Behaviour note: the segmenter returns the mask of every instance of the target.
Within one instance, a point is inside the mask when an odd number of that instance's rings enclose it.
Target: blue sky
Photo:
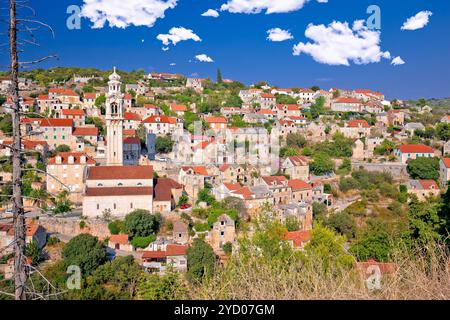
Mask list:
[[[217,67],[221,68],[224,77],[250,84],[259,80],[266,80],[281,87],[307,87],[318,85],[326,89],[331,87],[350,88],[367,88],[384,92],[389,98],[450,97],[450,43],[448,35],[450,28],[450,0],[330,0],[326,3],[319,3],[315,0],[306,3],[303,8],[286,13],[265,14],[265,10],[258,14],[233,13],[218,10],[221,15],[217,18],[200,16],[208,9],[218,9],[226,2],[239,0],[178,0],[175,8],[164,10],[165,17],[157,19],[152,27],[133,25],[133,20],[127,28],[111,28],[106,21],[103,28],[91,29],[92,23],[88,18],[81,19],[81,30],[70,30],[66,27],[67,7],[73,4],[83,6],[83,0],[31,0],[39,18],[52,26],[55,31],[55,40],[45,33],[38,33],[42,48],[27,52],[27,58],[53,53],[58,54],[60,60],[43,63],[42,67],[65,66],[96,67],[102,69],[110,69],[114,66],[126,70],[142,68],[147,71],[171,72],[215,78]],[[300,42],[314,42],[304,35],[309,24],[327,25],[334,21],[352,23],[356,20],[366,20],[369,16],[366,12],[368,5],[378,5],[381,9],[381,29],[379,49],[383,52],[389,51],[392,58],[399,56],[407,63],[397,66],[391,65],[391,60],[382,58],[377,62],[359,65],[350,60],[349,66],[320,63],[314,60],[311,54],[302,53],[298,56],[293,56],[293,47]],[[167,34],[172,27],[183,27],[192,30],[202,41],[181,41],[167,51],[162,50],[163,44],[156,37],[160,34]],[[402,32],[401,27],[407,19],[424,10],[432,12],[428,25],[418,30]],[[267,30],[272,28],[288,30],[294,38],[281,42],[267,41]],[[214,63],[198,62],[194,57],[200,54],[205,54],[213,59]],[[285,0],[293,2],[302,0]]]

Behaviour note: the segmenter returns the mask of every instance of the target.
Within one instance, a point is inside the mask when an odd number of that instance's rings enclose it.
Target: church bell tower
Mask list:
[[[106,114],[107,138],[107,166],[123,166],[123,124],[124,120],[123,116],[124,112],[123,108],[124,106],[124,96],[121,92],[121,77],[116,73],[116,69],[114,66],[114,71],[109,77],[109,83],[108,81],[109,88],[106,101]]]

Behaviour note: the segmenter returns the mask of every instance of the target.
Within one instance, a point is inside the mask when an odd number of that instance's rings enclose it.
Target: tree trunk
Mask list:
[[[14,266],[15,296],[16,300],[26,300],[25,286],[26,278],[26,274],[24,262],[25,258],[25,221],[22,195],[21,168],[21,143],[20,120],[19,90],[18,85],[18,80],[19,66],[17,50],[17,33],[16,10],[16,5],[15,0],[10,0],[10,23],[9,30],[11,70],[11,81],[12,79],[11,93],[13,105],[12,116],[13,135],[12,154],[13,174],[12,178],[13,186],[13,196],[12,201],[14,216],[13,215],[14,231],[14,255],[15,253]]]

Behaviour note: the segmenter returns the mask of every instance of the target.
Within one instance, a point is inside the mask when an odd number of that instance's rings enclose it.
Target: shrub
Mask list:
[[[147,237],[158,232],[161,222],[161,218],[160,214],[151,215],[148,210],[137,209],[130,213],[125,217],[124,224],[124,229],[127,234],[132,238],[137,237]]]
[[[106,261],[106,251],[102,243],[98,241],[98,239],[88,234],[81,234],[71,239],[64,248],[62,252],[64,263],[66,267],[73,265],[80,267],[83,274],[88,275],[96,269]]]
[[[112,222],[111,221],[108,225],[108,228],[109,230],[112,235],[116,235],[122,233],[124,230],[124,223],[121,221],[117,220]]]
[[[144,249],[149,246],[148,245],[156,240],[156,236],[154,235],[149,235],[151,236],[143,237],[137,237],[133,238],[130,242],[134,247]]]
[[[222,248],[224,252],[228,255],[230,255],[232,252],[232,243],[230,242],[228,242],[224,244]]]

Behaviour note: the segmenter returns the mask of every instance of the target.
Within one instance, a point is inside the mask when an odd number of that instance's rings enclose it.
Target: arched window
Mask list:
[[[118,183],[118,186],[123,186],[123,183]]]

